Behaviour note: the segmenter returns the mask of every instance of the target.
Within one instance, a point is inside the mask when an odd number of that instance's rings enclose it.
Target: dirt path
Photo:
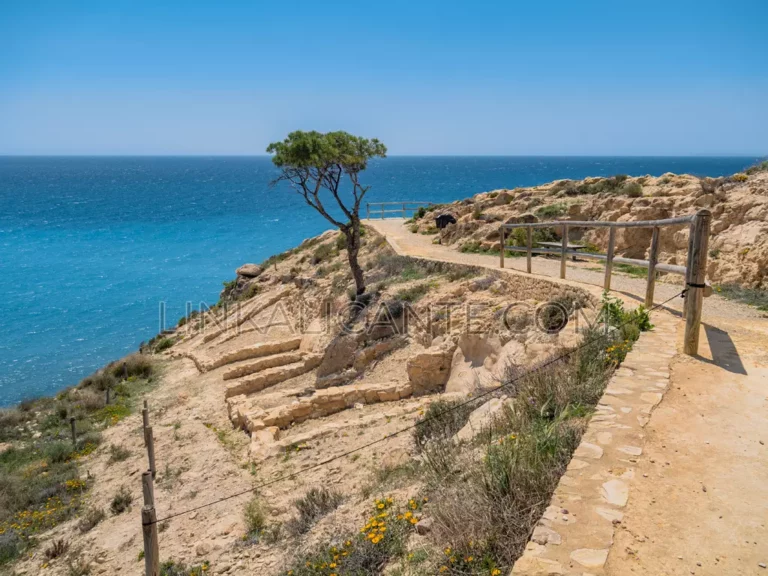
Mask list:
[[[688,574],[717,575],[768,574],[768,380],[768,321],[760,311],[713,296],[705,301],[699,359],[677,354],[670,363],[670,387],[646,427],[642,457],[637,459],[634,482],[622,520],[618,524],[605,566],[588,570],[589,574],[668,576]],[[453,248],[431,244],[433,237],[409,233],[400,220],[369,221],[400,254],[498,269],[498,257],[459,253]],[[603,274],[580,264],[568,262],[568,282],[602,287]],[[640,300],[645,292],[645,280],[616,274],[612,286],[629,299]],[[559,276],[559,261],[536,257],[533,262],[533,273],[553,279]],[[666,300],[681,289],[677,284],[657,283],[656,302]],[[512,273],[525,270],[525,259],[509,258],[506,262]],[[673,300],[669,308],[679,312],[682,300]],[[678,326],[678,350],[681,344],[683,325]],[[572,562],[569,568],[581,574],[580,565]]]
[[[718,328],[707,326],[702,330],[701,360],[678,356],[672,363],[671,387],[649,421],[644,455],[638,462],[637,481],[606,566],[607,574],[668,575],[768,574],[768,512],[768,349],[768,332],[764,323],[718,321]]]

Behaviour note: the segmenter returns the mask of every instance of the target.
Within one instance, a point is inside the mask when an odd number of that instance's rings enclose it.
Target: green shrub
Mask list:
[[[621,193],[629,197],[634,198],[641,197],[643,193],[643,189],[642,185],[637,182],[629,182],[624,185],[621,189]]]
[[[2,566],[10,563],[17,559],[22,553],[24,549],[24,545],[21,539],[15,531],[8,531],[0,534],[0,566]]]
[[[246,526],[247,533],[252,535],[260,533],[266,526],[267,515],[261,502],[260,498],[256,495],[245,505],[243,513]]]
[[[326,243],[316,247],[310,260],[311,265],[315,265],[329,260],[338,255],[338,250],[334,243]]]
[[[167,560],[160,564],[160,576],[204,576],[209,573],[210,564],[207,560],[198,565],[188,566],[185,563],[173,560]]]
[[[65,441],[56,441],[45,445],[43,452],[46,461],[50,464],[62,463],[68,461],[72,456],[74,452],[74,448],[71,442]]]
[[[556,218],[564,215],[567,211],[568,207],[564,204],[550,204],[552,205],[542,206],[536,210],[536,215],[542,218]]]
[[[416,211],[413,218],[416,220],[416,219],[420,219],[424,217],[427,211],[425,207],[424,206],[420,206]]]
[[[167,337],[161,337],[157,342],[154,347],[154,352],[159,353],[164,351],[172,347],[175,342],[173,338]]]
[[[396,296],[399,300],[406,302],[414,302],[420,299],[428,293],[430,289],[430,283],[422,283],[406,289],[399,291]]]

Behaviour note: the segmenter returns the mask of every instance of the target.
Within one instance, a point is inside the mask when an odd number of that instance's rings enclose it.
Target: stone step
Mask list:
[[[227,402],[230,419],[235,426],[252,432],[268,427],[287,428],[292,424],[323,417],[351,408],[356,404],[369,404],[398,401],[413,396],[413,388],[410,383],[375,383],[340,386],[319,390],[310,396],[300,398],[296,401],[270,410],[261,409],[257,404],[259,398],[248,398],[245,394],[228,396]]]
[[[203,364],[205,371],[209,371],[235,362],[267,356],[297,350],[301,343],[301,337],[294,337],[288,339],[276,341],[263,342],[252,346],[245,347],[235,351],[224,354]]]
[[[266,369],[251,377],[239,380],[227,385],[225,392],[225,398],[228,399],[235,396],[255,393],[294,377],[299,376],[317,367],[322,359],[322,355],[306,355],[301,361]]]
[[[230,380],[254,374],[270,368],[273,368],[303,361],[303,353],[295,351],[267,356],[261,358],[253,362],[234,367],[223,374],[223,380]]]

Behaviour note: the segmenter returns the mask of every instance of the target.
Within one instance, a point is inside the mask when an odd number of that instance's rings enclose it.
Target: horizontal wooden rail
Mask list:
[[[537,228],[558,227],[567,226],[569,229],[578,227],[601,228],[650,228],[673,225],[690,224],[693,220],[694,216],[685,216],[676,218],[648,221],[619,222],[599,221],[576,221],[564,220],[544,222],[528,223],[516,223],[502,224],[502,227],[507,229],[522,228]]]
[[[613,263],[626,264],[648,269],[646,286],[645,307],[653,307],[656,277],[658,272],[682,275],[686,277],[684,315],[686,322],[684,352],[690,355],[696,355],[698,350],[698,334],[706,285],[705,278],[707,250],[711,213],[707,210],[701,210],[694,215],[657,220],[625,222],[560,220],[556,221],[528,223],[524,222],[501,224],[499,228],[500,238],[500,267],[504,268],[505,252],[524,252],[527,256],[527,273],[532,272],[531,259],[533,254],[560,256],[560,278],[566,278],[566,262],[568,256],[605,261],[604,290],[610,290]],[[686,267],[658,262],[661,228],[675,225],[689,225],[689,247]],[[624,228],[652,228],[651,242],[647,260],[628,258],[615,256],[616,230]],[[575,228],[609,228],[608,254],[582,252],[568,248],[569,230]],[[535,228],[559,228],[561,236],[561,248],[533,248],[532,233]],[[526,229],[526,247],[506,246],[505,232],[518,228]]]
[[[566,250],[565,254],[568,256],[578,257],[586,259],[590,259],[607,261],[609,257],[605,254],[593,253],[574,250]],[[655,267],[656,271],[681,275],[686,275],[686,266],[657,263]],[[649,268],[649,261],[622,257],[613,257],[612,263],[626,264],[645,268]],[[532,254],[546,254],[559,256],[563,253],[560,249],[550,248],[533,248],[530,250]],[[506,246],[506,252],[520,252],[525,253],[529,250],[526,247]]]

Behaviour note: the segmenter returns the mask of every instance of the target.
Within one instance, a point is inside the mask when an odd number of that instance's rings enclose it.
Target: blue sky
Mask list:
[[[160,0],[59,1],[3,0],[0,4],[0,154],[263,154],[267,144],[294,129],[343,130],[383,139],[392,154],[613,154],[617,155],[768,154],[768,3],[763,0],[693,1],[450,1],[320,2]]]

